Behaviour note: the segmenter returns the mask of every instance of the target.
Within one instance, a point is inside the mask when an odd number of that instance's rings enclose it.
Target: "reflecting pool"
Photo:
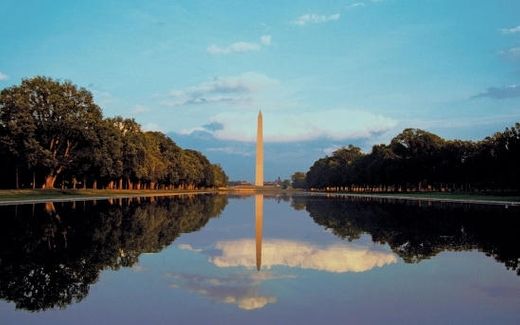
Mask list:
[[[378,200],[332,196],[273,196],[259,194],[250,196],[194,195],[54,203],[0,207],[0,324],[25,324],[192,323],[212,324],[249,323],[502,323],[520,323],[520,208],[514,207]]]

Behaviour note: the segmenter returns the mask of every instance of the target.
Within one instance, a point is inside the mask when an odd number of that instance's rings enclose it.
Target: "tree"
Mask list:
[[[123,168],[123,144],[121,134],[110,119],[101,121],[96,127],[95,137],[91,142],[89,146],[82,148],[78,153],[78,159],[76,163],[69,172],[70,176],[73,180],[83,180],[84,187],[86,187],[87,180],[90,180],[93,188],[97,188],[98,180],[102,181],[103,185],[111,189],[116,187],[116,180],[122,178]]]
[[[213,164],[211,165],[212,171],[212,175],[211,186],[216,187],[223,187],[227,185],[228,181],[228,177],[221,166],[218,164]]]
[[[444,144],[444,140],[436,135],[426,131],[418,129],[405,129],[404,131],[392,139],[390,145],[391,149],[399,158],[401,162],[400,165],[402,174],[407,174],[407,179],[412,183],[418,184],[419,191],[422,186],[434,177],[435,169],[439,163],[437,159],[439,150]]]
[[[284,179],[284,180],[280,182],[280,185],[282,189],[288,189],[291,185],[291,181],[288,179]]]
[[[306,175],[307,186],[311,188],[338,187],[353,183],[355,178],[354,169],[354,163],[364,156],[360,148],[352,145],[348,145],[350,146],[341,148],[333,152],[332,156],[323,158],[315,162]]]
[[[157,132],[146,132],[144,135],[146,154],[145,159],[145,171],[142,179],[149,184],[149,189],[155,189],[160,180],[166,176],[167,170],[167,162],[163,159],[163,155],[161,149],[161,143],[165,141],[164,138],[164,134]]]
[[[146,173],[145,166],[146,153],[144,135],[139,124],[133,119],[125,119],[119,116],[108,120],[119,132],[122,144],[122,175],[126,181],[126,189],[132,189],[134,182],[138,182],[141,177]],[[123,185],[121,181],[121,188]]]
[[[517,167],[520,162],[520,123],[516,123],[514,127],[508,128],[480,141],[445,140],[435,134],[419,129],[406,129],[392,139],[389,145],[382,144],[374,146],[369,154],[363,154],[359,148],[352,146],[339,149],[331,155],[316,160],[306,174],[306,183],[309,188],[336,190],[342,188],[358,191],[422,191],[426,190],[455,191],[508,191],[512,192],[520,190],[520,171]]]
[[[293,188],[304,188],[307,186],[306,181],[306,176],[304,172],[295,172],[291,177],[291,183]]]
[[[63,82],[44,77],[23,80],[20,85],[4,89],[0,93],[0,153],[2,157],[0,164],[0,186],[9,188],[22,186],[32,182],[33,188],[37,182],[37,174],[42,179],[38,181],[45,188],[52,188],[58,180],[63,188],[71,184],[74,189],[81,180],[85,188],[87,183],[93,187],[138,189],[143,188],[153,189],[182,186],[191,188],[221,186],[227,184],[227,177],[220,166],[213,166],[204,155],[197,151],[180,149],[170,138],[160,132],[143,132],[140,125],[134,120],[121,117],[103,119],[101,109],[94,103],[91,93],[67,81]]]
[[[77,150],[83,146],[87,146],[94,137],[95,126],[102,120],[101,109],[93,101],[92,94],[84,88],[79,88],[68,81],[62,82],[44,77],[37,77],[23,80],[21,85],[4,89],[0,94],[0,119],[2,127],[3,141],[17,160],[27,162],[26,167],[39,168],[45,173],[43,188],[53,188],[57,177],[73,163],[76,157]]]

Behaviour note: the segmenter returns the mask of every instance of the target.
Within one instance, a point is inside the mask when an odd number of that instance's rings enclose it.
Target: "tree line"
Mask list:
[[[518,192],[520,189],[520,123],[479,141],[446,140],[432,133],[418,129],[406,129],[392,139],[389,144],[374,145],[370,153],[363,153],[360,148],[352,145],[338,149],[329,156],[318,159],[306,173],[298,172],[292,175],[292,183],[294,187],[320,190],[339,191],[370,192],[440,191],[458,191],[462,192],[485,191]]]
[[[197,151],[179,148],[172,139],[160,132],[145,132],[134,119],[120,117],[104,118],[101,109],[94,101],[91,92],[68,81],[63,82],[40,76],[23,80],[20,84],[0,91],[0,188],[53,188],[57,186],[70,188],[145,189],[199,188],[225,186],[228,179],[222,168],[218,165],[210,163],[206,157]]]

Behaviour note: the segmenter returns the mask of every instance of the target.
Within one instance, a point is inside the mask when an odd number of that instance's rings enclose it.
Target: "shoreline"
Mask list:
[[[323,196],[349,197],[356,198],[368,198],[377,199],[409,201],[432,202],[448,203],[467,204],[505,206],[506,208],[510,206],[520,206],[520,201],[503,200],[479,198],[461,198],[435,197],[435,192],[429,197],[427,193],[423,194],[408,194],[410,195],[402,194],[370,194],[348,193],[311,192],[302,192],[310,195]],[[461,194],[470,197],[472,194]]]
[[[252,186],[251,187],[235,188],[229,188],[223,191],[218,191],[225,193],[239,195],[270,194],[305,195],[312,196],[330,196],[341,197],[364,198],[403,201],[428,202],[467,204],[506,206],[520,206],[520,196],[502,196],[492,195],[488,196],[479,194],[459,193],[426,192],[418,193],[410,193],[406,194],[400,193],[363,193],[341,192],[308,191],[297,189],[292,189],[286,190],[270,188],[256,188]]]
[[[344,197],[376,199],[403,201],[431,202],[503,206],[507,207],[512,206],[520,206],[520,199],[517,197],[505,197],[501,199],[497,196],[491,196],[487,199],[481,195],[476,195],[473,199],[471,194],[459,193],[455,194],[423,193],[411,193],[407,194],[397,193],[393,194],[363,193],[336,193],[312,191],[292,190],[284,190],[277,188],[257,188],[253,187],[245,188],[231,188],[227,188],[196,190],[166,190],[162,191],[146,190],[94,190],[90,189],[84,190],[66,190],[64,191],[56,189],[50,190],[0,190],[0,206],[31,204],[36,204],[50,202],[65,202],[99,200],[105,200],[115,198],[154,197],[183,195],[190,194],[233,194],[237,195],[272,194],[303,195],[315,196]],[[506,200],[509,198],[514,198],[517,200]]]
[[[34,204],[53,202],[68,202],[79,201],[102,200],[125,198],[144,197],[152,197],[171,196],[191,194],[208,194],[219,193],[219,190],[175,190],[163,191],[141,190],[89,190],[68,190],[64,191],[58,190],[0,190],[0,206]],[[10,194],[13,192],[23,192],[16,194]],[[12,199],[8,196],[13,196]]]

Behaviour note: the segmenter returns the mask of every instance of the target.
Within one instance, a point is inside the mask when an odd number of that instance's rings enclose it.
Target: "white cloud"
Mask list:
[[[358,8],[370,5],[371,4],[376,4],[382,2],[386,0],[364,0],[366,1],[362,1],[351,3],[346,5],[345,8],[348,9]]]
[[[136,272],[143,272],[147,271],[147,268],[146,268],[139,264],[135,264],[131,267],[131,271]]]
[[[145,113],[150,111],[150,109],[148,107],[138,104],[136,105],[135,105],[132,111],[132,114],[137,115]]]
[[[162,128],[157,124],[155,123],[150,122],[148,123],[147,123],[142,126],[142,130],[145,131],[157,131],[164,132]]]
[[[200,252],[203,250],[198,248],[193,248],[192,245],[188,244],[180,244],[176,246],[178,247],[176,248],[183,250],[195,252]]]
[[[245,42],[236,42],[224,47],[220,47],[216,45],[210,45],[207,49],[208,53],[217,55],[220,54],[241,53],[253,51],[256,51],[260,49],[259,45],[255,43]]]
[[[210,45],[207,49],[207,53],[214,55],[222,55],[236,53],[242,53],[261,50],[260,49],[265,46],[269,46],[271,43],[271,35],[261,35],[259,43],[253,42],[243,42],[245,41],[236,42],[226,46],[218,46],[214,44]]]
[[[0,72],[0,81],[3,81],[9,79],[9,76],[4,73]]]
[[[93,95],[95,102],[103,108],[110,106],[116,102],[117,102],[117,98],[114,97],[110,92],[96,88],[94,85],[89,85],[90,90]]]
[[[261,44],[265,45],[266,46],[272,45],[271,44],[271,35],[264,35],[262,36],[261,36],[260,40]]]
[[[487,97],[495,99],[502,99],[520,97],[520,85],[508,85],[510,86],[502,87],[491,87],[486,90],[486,91],[479,94],[473,97],[474,98]]]
[[[274,266],[281,265],[291,267],[339,273],[350,272],[364,272],[374,268],[396,263],[398,258],[392,253],[374,250],[368,247],[349,245],[334,245],[322,247],[309,243],[289,240],[267,239],[262,242],[262,269],[269,269]],[[241,240],[219,241],[215,247],[222,252],[222,255],[212,257],[210,261],[218,267],[244,267],[250,269],[256,268],[256,244],[254,239],[239,239]]]
[[[511,34],[520,33],[520,25],[518,26],[509,28],[505,28],[501,29],[501,32],[504,34]]]
[[[302,26],[309,24],[314,24],[330,22],[331,21],[335,21],[340,19],[340,13],[330,14],[332,15],[326,15],[312,14],[308,13],[310,14],[305,14],[299,17],[293,21],[293,24],[297,25]]]
[[[164,105],[175,107],[179,106],[190,105],[225,103],[231,104],[242,103],[250,101],[253,94],[264,88],[277,84],[277,81],[259,73],[248,72],[240,75],[235,76],[217,77],[212,80],[203,82],[197,85],[178,90],[174,90],[169,93],[167,100],[163,101]]]
[[[357,3],[353,3],[348,5],[347,4],[345,8],[349,9],[358,7],[362,7],[365,6],[365,3],[361,2],[355,2]]]
[[[210,132],[205,127],[199,126],[201,127],[196,127],[187,129],[183,129],[178,132],[179,134],[186,135],[191,135],[192,133],[199,132]]]
[[[520,57],[520,47],[513,47],[508,49],[507,49],[500,52],[500,54],[508,58],[513,59],[519,59]]]
[[[323,150],[324,153],[329,156],[333,154],[332,153],[341,148],[341,146],[337,145],[333,145],[324,149]]]
[[[264,128],[264,141],[269,142],[284,142],[307,141],[324,138],[335,140],[358,139],[368,138],[376,134],[383,133],[390,130],[397,125],[397,121],[391,118],[369,112],[364,110],[350,109],[339,109],[308,111],[299,111],[293,109],[289,110],[263,110]],[[251,142],[256,139],[256,126],[257,110],[247,110],[238,114],[232,110],[215,115],[211,121],[223,126],[219,129],[211,132],[218,140],[231,140]]]
[[[251,152],[247,151],[242,148],[230,146],[225,146],[227,147],[217,147],[205,149],[210,152],[219,152],[229,154],[242,156],[247,157],[253,156],[253,152]]]

